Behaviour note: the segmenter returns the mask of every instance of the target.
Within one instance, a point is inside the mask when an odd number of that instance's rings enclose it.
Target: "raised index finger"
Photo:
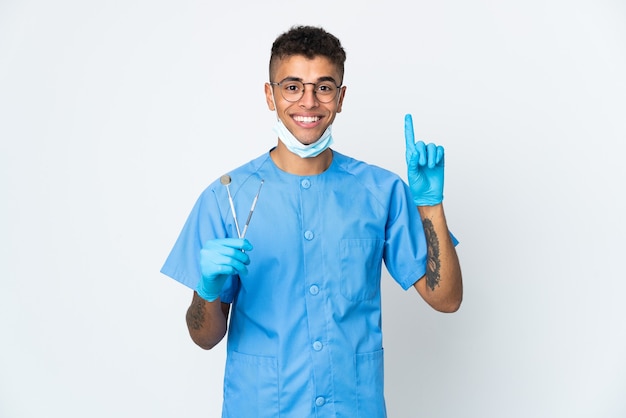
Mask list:
[[[405,122],[404,126],[405,134],[405,138],[407,151],[415,149],[415,144],[413,124],[412,118],[411,114],[405,114]]]

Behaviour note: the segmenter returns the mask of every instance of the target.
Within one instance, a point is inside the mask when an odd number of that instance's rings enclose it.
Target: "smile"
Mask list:
[[[305,123],[312,123],[316,122],[321,119],[319,116],[293,116],[293,119],[298,122]]]

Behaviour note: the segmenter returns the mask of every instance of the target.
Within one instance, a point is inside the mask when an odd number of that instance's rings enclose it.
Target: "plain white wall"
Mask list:
[[[266,109],[262,92],[273,38],[294,24],[321,25],[340,37],[348,53],[344,110],[334,125],[335,149],[405,175],[403,115],[412,112],[418,137],[443,144],[447,151],[445,206],[451,228],[459,238],[466,298],[460,311],[450,316],[431,311],[414,291],[402,292],[387,276],[383,284],[387,399],[390,417],[626,417],[626,318],[624,258],[625,214],[623,149],[626,136],[626,5],[622,0],[433,1],[235,1],[231,2],[161,1],[0,0],[0,417],[219,417],[224,359],[223,345],[208,353],[194,346],[188,336],[183,318],[192,292],[158,272],[199,192],[212,180],[273,146],[273,114]]]

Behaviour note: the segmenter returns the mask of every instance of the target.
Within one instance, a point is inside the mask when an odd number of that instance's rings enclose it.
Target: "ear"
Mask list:
[[[265,83],[264,87],[265,91],[266,101],[268,107],[270,111],[276,111],[273,98],[273,94],[272,87],[269,83]]]
[[[339,96],[336,113],[341,113],[343,101],[347,87],[346,86],[342,86],[340,91]]]

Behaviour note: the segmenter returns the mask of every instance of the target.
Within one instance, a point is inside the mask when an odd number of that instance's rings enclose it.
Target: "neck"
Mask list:
[[[320,174],[328,169],[332,161],[333,156],[331,148],[325,150],[316,157],[306,158],[302,158],[288,150],[282,141],[278,140],[277,146],[269,153],[275,165],[281,170],[291,174],[303,176]]]

